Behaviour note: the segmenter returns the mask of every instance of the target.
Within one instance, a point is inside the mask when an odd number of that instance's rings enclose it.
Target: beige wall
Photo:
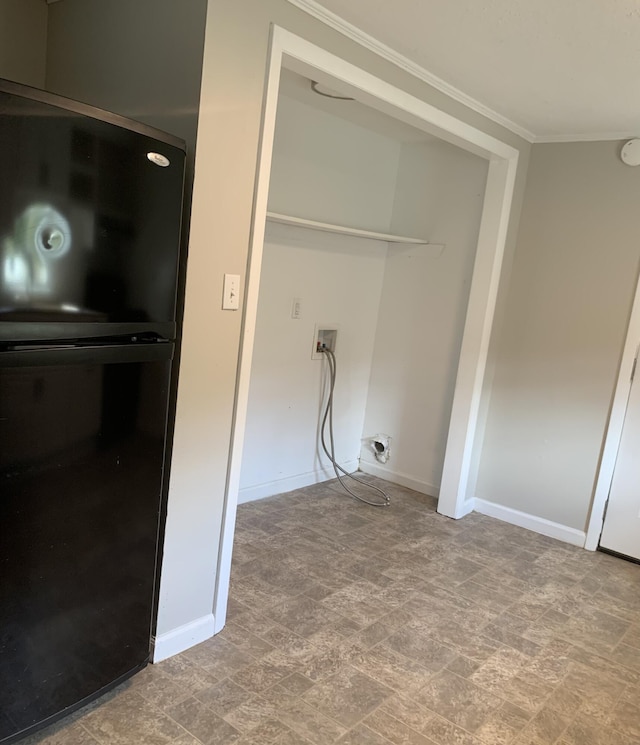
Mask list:
[[[245,274],[246,269],[270,25],[271,21],[317,44],[434,105],[477,126],[522,150],[514,213],[517,217],[522,195],[529,145],[513,134],[492,123],[335,32],[283,0],[210,0],[208,9],[187,288],[184,344],[162,581],[158,632],[162,634],[211,613],[223,514],[242,317],[240,313],[220,311],[222,281],[224,272]],[[513,244],[514,220],[509,242]]]
[[[45,83],[45,70],[47,35],[47,4],[42,0],[0,0],[0,77],[31,86],[43,88]]]
[[[46,79],[47,90],[147,123],[185,139],[192,150],[195,145],[206,4],[206,0],[183,0],[179,3],[153,0],[63,0],[49,6],[49,32]]]
[[[476,496],[580,530],[584,530],[594,487],[597,466],[638,273],[640,257],[640,229],[637,210],[640,203],[640,171],[624,165],[618,157],[621,142],[592,142],[588,143],[542,144],[533,147],[511,284],[507,301],[508,308],[496,370]]]
[[[485,398],[486,435],[480,457],[477,496],[581,530],[587,518],[601,444],[640,260],[640,239],[636,216],[640,185],[637,171],[619,163],[619,142],[535,145],[517,249],[513,251],[530,145],[333,31],[282,0],[209,0],[187,296],[185,338],[161,594],[159,633],[166,632],[211,613],[227,472],[242,314],[220,311],[222,275],[226,272],[245,274],[270,23],[275,22],[440,108],[520,148],[522,156],[503,276],[503,283],[490,353],[487,390],[493,381],[492,395]],[[194,143],[197,117],[197,80],[183,71],[199,68],[205,0],[143,0],[65,0],[50,6],[48,88],[173,131]],[[0,75],[35,85],[43,85],[47,6],[40,0],[0,0]]]
[[[223,274],[230,271],[245,276],[270,27],[273,22],[319,45],[416,96],[520,149],[521,157],[504,273],[508,278],[530,147],[521,139],[313,19],[284,0],[209,0],[199,121],[197,108],[205,0],[108,0],[64,0],[49,6],[49,44],[46,83],[50,90],[136,118],[184,137],[193,146],[198,125],[197,167],[188,276],[184,340],[173,465],[163,563],[158,631],[161,635],[212,613],[227,473],[242,315],[219,310]],[[32,5],[40,20],[28,24],[31,33],[43,34],[47,6],[39,0],[3,0],[0,13]],[[498,323],[505,314],[506,293],[498,297]],[[1,60],[5,76],[11,77],[7,61]],[[43,85],[43,62],[39,81],[25,81]]]

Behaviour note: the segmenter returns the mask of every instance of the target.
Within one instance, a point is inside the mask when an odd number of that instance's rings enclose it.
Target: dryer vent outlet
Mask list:
[[[391,437],[385,434],[379,434],[369,439],[370,446],[377,460],[382,463],[386,463],[389,458],[389,456]]]

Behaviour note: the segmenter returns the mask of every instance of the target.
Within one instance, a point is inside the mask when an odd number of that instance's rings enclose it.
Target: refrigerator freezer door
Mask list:
[[[0,182],[0,323],[145,324],[173,323],[175,316],[184,162],[184,152],[178,147],[114,123],[0,90],[0,161],[3,170]],[[163,168],[146,156],[152,151],[162,154],[170,164]]]
[[[172,345],[167,343],[128,348],[33,350],[0,354],[0,743],[9,742],[78,705],[144,665],[148,659],[164,449]]]

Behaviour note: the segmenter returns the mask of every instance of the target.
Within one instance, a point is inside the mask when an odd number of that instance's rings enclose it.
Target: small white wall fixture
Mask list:
[[[235,522],[242,461],[242,450],[247,412],[270,175],[281,67],[285,67],[333,88],[337,86],[348,95],[395,118],[490,161],[482,216],[458,369],[438,507],[439,513],[458,519],[473,510],[473,495],[467,495],[470,464],[477,426],[481,394],[519,156],[517,149],[450,115],[290,32],[273,25],[263,112],[261,139],[256,182],[251,240],[232,442],[214,609],[216,632],[222,629],[225,623]]]
[[[610,491],[615,469],[631,387],[634,363],[640,347],[640,278],[637,284],[618,375],[598,471],[584,548],[594,552],[598,547],[604,523],[605,510]]]

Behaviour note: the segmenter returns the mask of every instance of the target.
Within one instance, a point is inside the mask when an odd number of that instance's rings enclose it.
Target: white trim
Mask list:
[[[526,140],[531,143],[536,141],[535,134],[521,125],[516,123],[438,77],[426,69],[322,6],[314,0],[289,0],[287,1],[352,40],[453,99]]]
[[[589,550],[597,550],[604,523],[604,512],[614,474],[616,461],[622,435],[624,421],[631,388],[631,373],[634,360],[638,352],[640,336],[640,278],[637,283],[617,380],[602,451],[588,526],[585,548]]]
[[[476,498],[470,498],[463,503],[460,508],[460,519],[470,514],[476,510]]]
[[[519,150],[507,143],[420,99],[393,85],[280,27],[274,25],[272,33],[272,45],[278,47],[281,61],[284,66],[306,76],[318,75],[329,81],[342,83],[345,92],[356,97],[361,102],[391,116],[484,158],[517,159]]]
[[[242,460],[257,309],[280,74],[283,65],[319,80],[340,82],[356,94],[359,100],[398,119],[402,120],[490,161],[479,237],[449,431],[448,449],[438,509],[445,514],[458,517],[466,500],[469,465],[475,437],[489,339],[519,155],[516,148],[396,87],[300,37],[273,25],[269,57],[254,202],[247,281],[231,448],[214,606],[217,630],[224,626],[229,587],[233,538]]]
[[[216,620],[216,634],[223,629],[226,620],[232,556],[245,429],[249,396],[250,377],[253,354],[261,267],[266,225],[266,216],[282,57],[282,48],[276,44],[273,32],[269,44],[266,78],[255,185],[253,217],[251,225],[250,242],[239,357],[226,490],[219,550],[213,613]]]
[[[517,156],[509,159],[492,159],[489,166],[483,209],[459,361],[441,483],[438,512],[457,519],[464,515],[464,505],[467,499],[471,465],[478,424],[484,376],[499,284],[517,167]]]
[[[584,142],[612,141],[633,139],[638,136],[640,129],[635,132],[626,131],[618,132],[589,133],[561,135],[542,135],[535,137],[534,144],[557,143]]]
[[[576,546],[584,547],[586,537],[584,532],[546,519],[478,498],[474,498],[474,510],[479,513],[532,531]]]
[[[435,485],[414,478],[405,474],[375,463],[368,462],[361,459],[360,461],[359,470],[366,474],[372,475],[388,481],[408,488],[418,492],[437,499],[439,495],[439,487]]]
[[[152,653],[151,658],[154,663],[167,659],[179,653],[212,637],[215,632],[215,623],[213,614],[209,614],[181,626],[157,637],[152,637],[151,644]]]
[[[238,495],[238,504],[243,504],[285,493],[298,489],[332,480],[336,478],[333,468],[328,464],[322,468],[289,477],[253,486],[240,489]],[[357,470],[358,460],[339,463],[343,468],[349,472]]]

